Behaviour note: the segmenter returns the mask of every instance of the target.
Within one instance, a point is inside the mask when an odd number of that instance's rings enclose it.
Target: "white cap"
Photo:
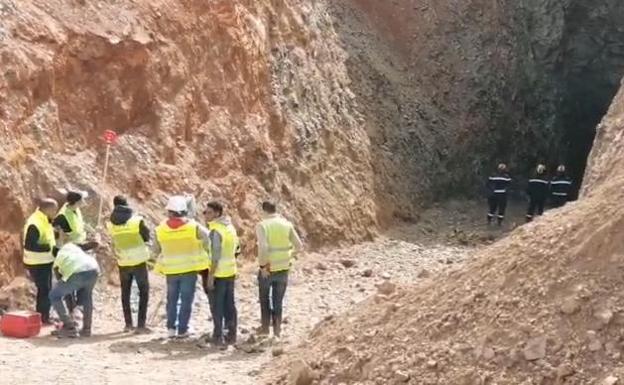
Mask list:
[[[170,197],[168,202],[166,208],[169,211],[178,212],[184,212],[188,211],[187,198],[183,196],[174,196]]]

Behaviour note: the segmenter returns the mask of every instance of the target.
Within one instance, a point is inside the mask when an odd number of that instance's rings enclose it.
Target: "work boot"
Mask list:
[[[134,334],[139,335],[144,335],[151,334],[152,332],[152,330],[150,328],[146,327],[139,327],[134,330]]]
[[[91,337],[91,330],[89,329],[82,329],[80,332],[80,337],[84,338],[88,338]]]
[[[273,326],[273,333],[275,337],[280,338],[281,336],[281,328],[282,320],[280,319],[274,319]]]
[[[56,335],[59,338],[76,338],[80,335],[79,334],[76,328],[72,327],[73,328],[64,328],[60,329]]]
[[[126,325],[123,330],[124,333],[129,333],[133,331],[134,331],[134,327],[131,325]]]
[[[237,336],[235,332],[233,333],[228,333],[225,339],[225,343],[231,345],[232,345],[236,344],[237,340]]]

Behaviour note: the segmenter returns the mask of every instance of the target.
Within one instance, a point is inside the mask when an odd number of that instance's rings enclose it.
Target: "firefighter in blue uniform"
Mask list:
[[[508,189],[512,180],[508,173],[506,164],[502,163],[498,165],[496,173],[488,178],[487,186],[489,210],[487,216],[487,221],[490,225],[495,217],[499,226],[502,225],[505,215],[507,205]]]
[[[528,180],[527,193],[529,197],[529,204],[526,216],[526,222],[531,222],[535,216],[540,216],[543,214],[545,205],[549,190],[549,182],[546,175],[546,166],[539,163],[533,176]]]

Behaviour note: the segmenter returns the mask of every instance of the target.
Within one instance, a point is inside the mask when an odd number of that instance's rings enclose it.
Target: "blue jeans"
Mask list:
[[[73,274],[67,281],[58,281],[56,285],[50,292],[49,297],[53,307],[57,313],[65,328],[70,329],[75,327],[73,321],[69,316],[63,300],[64,297],[77,291],[78,305],[83,305],[83,330],[90,331],[91,329],[93,309],[93,302],[92,298],[93,290],[97,280],[98,272],[93,270]]]
[[[237,311],[235,303],[235,277],[227,278],[215,278],[214,283],[214,289],[206,291],[209,301],[212,314],[214,327],[213,332],[213,340],[220,341],[223,337],[223,332],[224,324],[228,331],[226,338],[228,343],[235,343],[237,334]]]
[[[167,275],[167,329],[175,331],[177,323],[177,331],[179,335],[188,332],[188,326],[191,315],[195,292],[195,287],[197,279],[197,272],[183,274]],[[181,300],[179,315],[177,306],[179,300]]]

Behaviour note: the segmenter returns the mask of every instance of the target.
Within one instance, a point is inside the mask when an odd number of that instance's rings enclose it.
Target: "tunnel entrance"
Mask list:
[[[565,11],[565,25],[561,50],[561,61],[558,69],[562,75],[564,95],[560,107],[560,120],[562,127],[562,137],[565,148],[562,160],[567,164],[569,176],[574,180],[574,194],[573,198],[577,198],[582,182],[588,157],[593,144],[596,127],[607,112],[612,101],[619,88],[624,70],[624,31],[619,27],[621,18],[624,17],[624,7],[619,0],[603,0],[599,2],[587,0],[576,0],[571,2]]]
[[[568,176],[574,181],[571,199],[576,199],[582,184],[588,157],[591,151],[597,126],[608,111],[612,101],[620,86],[624,70],[624,30],[620,26],[624,13],[624,4],[619,0],[571,0],[557,8],[531,8],[529,13],[522,14],[528,22],[522,25],[528,35],[524,37],[530,50],[521,54],[533,58],[524,62],[525,68],[545,76],[538,86],[528,86],[530,90],[526,96],[533,106],[539,106],[525,116],[528,121],[535,123],[536,140],[520,142],[531,148],[515,149],[535,162],[530,162],[531,172],[538,162],[546,162],[552,172],[557,164],[566,164]],[[550,104],[553,109],[539,108]]]
[[[572,199],[577,199],[582,183],[588,158],[591,151],[596,131],[596,127],[607,112],[610,104],[617,91],[617,86],[605,83],[601,86],[597,86],[593,88],[586,84],[579,87],[567,96],[566,106],[562,113],[564,152],[560,160],[567,165],[568,174],[574,181]]]

